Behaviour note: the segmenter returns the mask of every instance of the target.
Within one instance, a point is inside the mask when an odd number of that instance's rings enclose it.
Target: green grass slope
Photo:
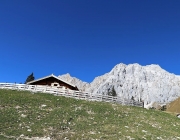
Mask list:
[[[50,137],[51,139],[62,140],[60,139],[81,140],[86,140],[93,139],[102,140],[106,139],[110,140],[123,139],[169,139],[169,140],[176,139],[180,139],[180,119],[167,113],[153,110],[147,110],[142,108],[129,106],[122,106],[117,104],[113,104],[102,102],[91,102],[83,100],[79,100],[46,94],[40,93],[33,94],[29,92],[21,91],[4,90],[0,89],[0,139],[27,139],[37,137]]]

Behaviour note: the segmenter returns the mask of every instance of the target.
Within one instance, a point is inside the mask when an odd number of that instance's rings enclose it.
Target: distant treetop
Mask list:
[[[34,80],[35,78],[32,72],[27,78],[25,82],[25,84],[29,82]]]

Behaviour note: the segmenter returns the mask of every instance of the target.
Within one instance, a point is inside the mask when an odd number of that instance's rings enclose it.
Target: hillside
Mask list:
[[[147,110],[142,108],[129,106],[123,106],[115,104],[106,103],[102,102],[92,102],[83,100],[79,100],[46,94],[38,93],[34,94],[29,92],[22,91],[18,91],[4,90],[0,89],[0,139],[6,140],[7,139],[26,139],[31,140],[43,138],[47,140],[50,139],[68,139],[72,140],[79,139],[79,140],[94,139],[100,140],[101,139],[113,139],[111,140],[122,139],[180,139],[180,120],[174,116],[163,112],[152,110]]]
[[[96,77],[93,81],[89,84],[67,74],[59,76],[61,78],[78,86],[78,88],[91,93],[96,94],[107,94],[109,90],[112,90],[113,86],[118,96],[131,99],[132,95],[136,101],[140,99],[144,100],[145,104],[148,104],[152,102],[156,102],[164,104],[168,103],[180,97],[180,76],[175,75],[168,72],[163,69],[158,65],[153,65],[155,64],[144,66],[142,66],[136,63],[127,65],[121,63],[117,65],[111,70],[111,71],[101,76]]]
[[[173,101],[167,105],[167,111],[169,112],[173,112],[177,114],[180,114],[180,98],[177,99]]]

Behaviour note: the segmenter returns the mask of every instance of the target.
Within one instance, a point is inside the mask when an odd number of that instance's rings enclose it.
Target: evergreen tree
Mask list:
[[[113,96],[117,96],[117,94],[114,88],[114,85],[111,91],[108,91],[108,95]]]
[[[131,100],[135,101],[134,96],[133,97],[132,95]]]
[[[25,82],[25,84],[29,82],[34,80],[35,78],[33,74],[34,73],[30,74],[27,78]]]

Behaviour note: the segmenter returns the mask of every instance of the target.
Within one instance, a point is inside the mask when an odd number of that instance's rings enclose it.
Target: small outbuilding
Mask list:
[[[43,85],[55,87],[60,88],[60,87],[64,87],[65,89],[78,90],[78,88],[74,85],[63,80],[52,74],[51,75],[40,78],[36,80],[31,81],[26,84],[31,85]]]

